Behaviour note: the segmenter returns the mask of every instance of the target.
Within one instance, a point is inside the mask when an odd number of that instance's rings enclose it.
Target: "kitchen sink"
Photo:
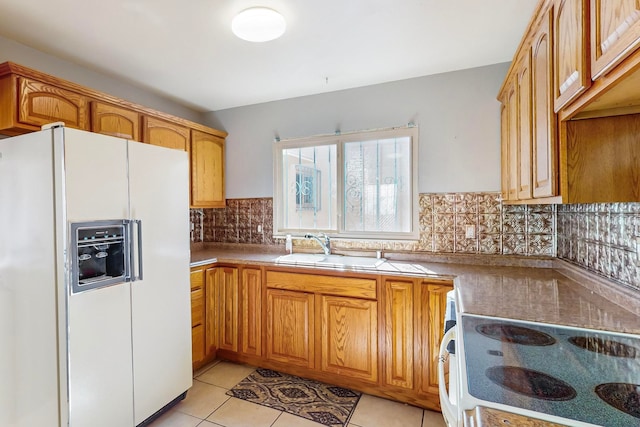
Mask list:
[[[375,269],[387,260],[383,258],[379,258],[355,256],[351,256],[332,254],[329,255],[319,254],[295,253],[281,256],[276,259],[276,263],[299,265],[307,265],[327,267],[340,268],[348,267],[353,268]]]

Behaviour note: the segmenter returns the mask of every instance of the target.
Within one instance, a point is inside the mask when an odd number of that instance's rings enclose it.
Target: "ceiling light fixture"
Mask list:
[[[272,9],[264,7],[254,7],[244,10],[235,16],[232,22],[232,31],[238,37],[244,40],[254,42],[264,42],[276,39],[284,34],[286,27],[286,23],[284,17],[279,13]]]

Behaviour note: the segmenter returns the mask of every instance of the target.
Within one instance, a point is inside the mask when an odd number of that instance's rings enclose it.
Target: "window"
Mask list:
[[[364,238],[416,239],[418,234],[417,223],[417,127],[404,128],[317,137],[276,142],[274,148],[275,180],[274,213],[274,235],[301,234],[311,231],[321,231],[337,237]]]

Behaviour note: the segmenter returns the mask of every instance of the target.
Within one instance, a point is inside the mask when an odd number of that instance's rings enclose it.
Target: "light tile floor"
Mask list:
[[[217,361],[194,373],[193,385],[185,399],[150,425],[152,427],[327,427],[320,424],[280,411],[228,396],[225,393],[248,375],[254,371],[254,367],[222,361]],[[364,394],[358,403],[347,427],[446,427],[441,414],[400,403]]]

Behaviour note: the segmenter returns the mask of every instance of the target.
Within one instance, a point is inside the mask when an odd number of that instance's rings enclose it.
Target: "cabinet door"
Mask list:
[[[532,54],[531,66],[532,94],[531,102],[532,110],[532,152],[533,158],[532,181],[534,198],[549,197],[558,195],[556,129],[556,117],[553,110],[552,69],[552,42],[551,33],[552,11],[549,11],[534,36],[531,50]]]
[[[143,117],[143,142],[164,147],[169,148],[187,151],[189,146],[190,132],[188,128],[177,124],[151,117]]]
[[[267,359],[288,364],[310,368],[314,368],[315,363],[314,352],[314,295],[310,293],[272,289],[267,289],[267,332],[266,339]]]
[[[507,109],[508,133],[507,151],[508,157],[508,200],[518,200],[518,166],[519,162],[518,141],[519,134],[518,121],[519,117],[518,112],[518,108],[516,82],[512,82],[507,93],[507,101],[506,105]]]
[[[97,101],[91,102],[91,131],[136,141],[140,141],[140,117],[137,112],[113,105]]]
[[[225,207],[224,158],[224,148],[225,142],[223,138],[211,135],[200,131],[192,130],[191,151],[191,203],[193,207],[204,208]]]
[[[214,355],[219,345],[219,316],[218,299],[217,268],[210,268],[206,270],[205,281],[205,347],[207,355]]]
[[[556,0],[554,7],[554,92],[554,108],[556,112],[573,100],[587,89],[591,82],[586,53],[586,44],[587,30],[585,25],[587,8],[586,0]]]
[[[205,339],[205,332],[206,328],[205,319],[205,304],[204,271],[202,268],[192,268],[190,274],[191,296],[192,337],[192,363],[196,365],[204,360],[206,356]]]
[[[60,121],[64,122],[66,126],[85,130],[89,130],[88,111],[88,103],[87,98],[79,94],[50,85],[26,78],[19,78],[19,121],[30,125],[41,126],[50,123]]]
[[[262,356],[262,343],[261,339],[262,323],[262,279],[261,270],[257,268],[242,268],[241,293],[242,311],[241,334],[241,351],[246,354],[250,354],[256,356]]]
[[[218,331],[219,337],[218,348],[222,350],[226,350],[238,353],[238,269],[231,267],[216,267],[216,282],[219,314],[218,323]]]
[[[418,392],[424,394],[438,395],[438,363],[439,349],[443,334],[444,326],[444,317],[446,306],[446,293],[453,289],[453,285],[423,282],[416,290],[418,294],[416,300],[418,305],[416,311],[416,340],[419,344],[418,356],[420,373],[419,377]]]
[[[635,50],[640,44],[640,2],[636,0],[590,0],[591,34],[591,67],[594,80],[606,73]]]
[[[500,113],[501,121],[501,195],[503,200],[509,200],[509,137],[508,106],[506,101],[502,101]]]
[[[413,329],[414,325],[413,318],[413,293],[414,281],[385,280],[384,284],[385,300],[385,370],[384,381],[387,385],[391,385],[409,389],[413,389],[414,383],[414,342]]]
[[[518,135],[518,166],[517,170],[518,176],[518,200],[524,200],[531,199],[532,195],[531,184],[532,179],[531,168],[531,84],[530,61],[530,53],[527,49],[525,54],[521,60],[517,70],[517,89],[519,130]]]
[[[377,382],[377,364],[377,302],[369,300],[321,295],[321,326],[322,330],[321,347],[321,367],[322,371],[373,382]]]

